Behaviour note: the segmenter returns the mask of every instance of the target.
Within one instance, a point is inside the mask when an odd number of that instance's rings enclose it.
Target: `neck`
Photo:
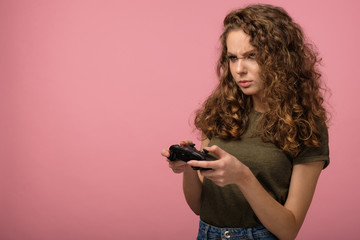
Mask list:
[[[259,97],[260,96],[253,95],[252,98],[253,102],[253,106],[254,110],[258,112],[265,113],[265,112],[269,110],[268,109],[267,105],[263,102],[263,98]]]

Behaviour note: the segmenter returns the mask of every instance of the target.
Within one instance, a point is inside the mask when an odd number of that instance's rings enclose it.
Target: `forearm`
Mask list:
[[[183,190],[187,203],[192,210],[196,215],[200,215],[201,199],[202,184],[197,173],[198,172],[194,170],[189,166],[187,166],[183,174]]]
[[[243,194],[249,203],[256,215],[264,226],[276,236],[281,239],[294,239],[299,231],[302,221],[298,222],[295,217],[293,213],[274,199],[263,187],[250,170],[246,167],[243,174],[244,177],[242,181],[237,184],[240,190]]]

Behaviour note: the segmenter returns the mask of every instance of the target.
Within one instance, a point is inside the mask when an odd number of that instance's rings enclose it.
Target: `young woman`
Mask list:
[[[200,225],[198,239],[294,239],[299,231],[311,202],[320,173],[329,163],[329,156],[326,111],[323,106],[320,83],[320,74],[317,69],[318,59],[310,44],[306,43],[301,29],[283,9],[268,5],[252,5],[245,8],[233,11],[227,15],[224,21],[224,30],[221,36],[222,51],[218,63],[219,84],[197,113],[194,125],[203,132],[202,147],[217,157],[217,161],[169,161],[169,165],[175,173],[183,173],[183,190],[188,204],[195,214],[200,215]],[[194,171],[191,166],[211,168],[211,170]],[[163,149],[162,156],[169,157],[169,149]],[[188,145],[191,141],[182,141],[181,144]]]

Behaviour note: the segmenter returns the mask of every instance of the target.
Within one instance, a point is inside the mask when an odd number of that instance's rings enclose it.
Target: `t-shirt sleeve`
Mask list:
[[[324,169],[328,166],[330,162],[329,155],[328,132],[328,130],[326,126],[322,127],[321,128],[321,145],[318,147],[307,147],[301,152],[300,152],[298,156],[293,159],[293,163],[294,165],[298,164],[311,162],[324,161],[325,163],[323,169]]]

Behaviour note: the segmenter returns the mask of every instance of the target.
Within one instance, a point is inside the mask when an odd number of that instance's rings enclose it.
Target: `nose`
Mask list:
[[[237,74],[242,75],[247,73],[247,69],[246,64],[244,60],[245,59],[240,59],[242,58],[238,59],[237,64],[236,62],[236,67],[235,69]]]

